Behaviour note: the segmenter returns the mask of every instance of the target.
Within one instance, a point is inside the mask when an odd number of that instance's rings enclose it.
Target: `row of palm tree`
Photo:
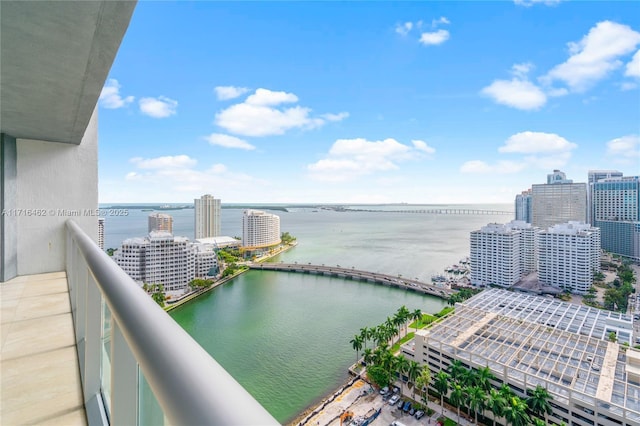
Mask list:
[[[459,290],[459,291],[455,293],[450,295],[447,300],[448,304],[452,306],[456,303],[461,302],[467,299],[480,292],[480,289],[470,289],[464,288]]]
[[[441,406],[443,406],[445,396],[449,394],[449,402],[457,407],[458,423],[460,418],[460,410],[463,406],[474,412],[474,418],[476,425],[478,414],[484,414],[486,410],[492,411],[495,426],[495,418],[503,418],[506,424],[514,426],[524,426],[530,424],[540,425],[548,424],[547,415],[552,411],[549,401],[553,398],[544,387],[537,385],[535,389],[528,389],[526,394],[530,395],[525,399],[518,397],[508,385],[504,383],[498,390],[492,386],[491,380],[496,379],[488,367],[477,369],[468,369],[458,360],[454,360],[449,367],[448,372],[440,371],[434,378],[433,386],[441,398]],[[544,416],[544,421],[540,420],[540,416]]]
[[[387,317],[385,322],[375,327],[364,327],[360,329],[360,333],[355,335],[350,341],[352,347],[356,352],[356,363],[360,358],[358,352],[364,348],[367,349],[367,343],[375,344],[371,346],[377,347],[384,343],[391,344],[394,338],[400,335],[401,326],[404,326],[406,335],[407,331],[407,324],[409,320],[413,320],[417,321],[422,318],[422,311],[418,309],[411,311],[403,304],[392,317]]]

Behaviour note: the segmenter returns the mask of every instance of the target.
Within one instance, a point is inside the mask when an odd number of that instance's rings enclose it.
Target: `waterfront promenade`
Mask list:
[[[248,264],[250,269],[281,271],[323,275],[372,282],[387,286],[405,289],[446,299],[457,291],[444,287],[442,287],[412,279],[405,278],[400,275],[396,276],[337,266],[332,266],[294,263],[252,263]]]

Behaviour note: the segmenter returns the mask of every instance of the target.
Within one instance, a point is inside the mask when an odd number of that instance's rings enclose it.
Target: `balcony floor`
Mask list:
[[[64,425],[87,425],[84,408],[67,281],[65,272],[50,273],[17,277],[0,285],[1,314],[0,319],[0,374],[1,378],[0,399],[0,423],[8,425],[31,424]]]

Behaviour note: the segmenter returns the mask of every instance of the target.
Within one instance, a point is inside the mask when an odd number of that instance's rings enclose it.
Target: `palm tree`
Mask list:
[[[420,391],[422,401],[426,406],[428,403],[426,396],[428,391],[428,387],[431,379],[431,373],[429,368],[425,364],[421,369],[419,374],[415,381],[415,385]]]
[[[412,397],[415,401],[415,383],[421,372],[422,368],[418,362],[411,360],[410,359],[407,371],[409,386],[412,390]]]
[[[546,425],[545,421],[542,420],[538,418],[535,418],[534,421],[534,426],[544,426]]]
[[[462,365],[461,361],[457,360],[453,360],[449,367],[449,373],[454,382],[458,383],[460,382],[462,377],[467,369]]]
[[[460,408],[463,403],[465,399],[465,394],[462,386],[456,383],[452,387],[451,393],[449,397],[450,402],[457,407],[458,425],[460,422]]]
[[[373,363],[374,358],[374,354],[372,349],[370,348],[366,348],[363,352],[363,358],[364,362],[368,365],[372,363]]]
[[[437,391],[440,395],[442,412],[441,414],[444,414],[444,397],[447,393],[449,389],[449,381],[450,377],[447,373],[443,371],[439,371],[435,378],[434,386]]]
[[[534,390],[528,389],[527,392],[529,396],[526,400],[527,405],[533,414],[539,417],[542,415],[544,416],[545,423],[548,423],[548,419],[547,416],[552,412],[552,408],[549,402],[552,398],[547,389],[539,385],[538,384]]]
[[[527,407],[526,403],[516,396],[515,396],[510,399],[505,409],[504,416],[507,423],[513,426],[525,426],[531,423],[530,419],[527,413],[526,414]]]
[[[481,387],[477,386],[472,386],[467,388],[468,404],[470,409],[474,411],[474,423],[477,424],[477,415],[479,411],[481,412],[484,410],[487,396],[485,392]]]
[[[495,389],[490,389],[489,392],[487,402],[487,407],[493,414],[493,425],[495,426],[495,417],[502,417],[504,414],[504,409],[506,408],[507,400],[501,392]]]
[[[407,322],[409,318],[411,315],[411,313],[405,305],[403,305],[398,309],[397,314],[398,317],[400,321],[400,325],[404,324],[405,326],[405,336],[407,332]]]
[[[399,374],[402,385],[402,387],[405,381],[403,376],[408,373],[410,362],[404,355],[399,355],[396,359],[396,367]]]
[[[355,335],[353,339],[349,342],[352,344],[352,348],[356,351],[356,363],[358,362],[359,356],[359,350],[363,348],[362,347],[363,343],[361,338],[359,335]]]
[[[360,337],[364,345],[365,350],[367,347],[367,341],[369,338],[369,331],[368,327],[364,327],[360,329]]]
[[[503,383],[499,389],[499,391],[508,403],[511,399],[511,398],[516,396],[510,386],[509,386],[505,383]]]
[[[476,376],[475,374],[476,384],[487,393],[492,387],[490,380],[496,379],[488,366],[476,370]]]
[[[418,323],[422,318],[423,315],[421,309],[415,309],[411,314],[411,318],[414,322],[415,326],[415,330],[417,333]]]

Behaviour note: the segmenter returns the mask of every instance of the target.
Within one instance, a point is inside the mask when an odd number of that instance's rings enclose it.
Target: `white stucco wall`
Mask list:
[[[16,209],[32,209],[31,215],[20,211],[17,221],[17,275],[31,274],[65,270],[66,236],[65,221],[71,217],[97,243],[97,216],[88,215],[84,210],[95,210],[98,205],[98,154],[97,109],[95,109],[80,145],[76,145],[23,139],[16,139],[17,155],[17,192]]]

